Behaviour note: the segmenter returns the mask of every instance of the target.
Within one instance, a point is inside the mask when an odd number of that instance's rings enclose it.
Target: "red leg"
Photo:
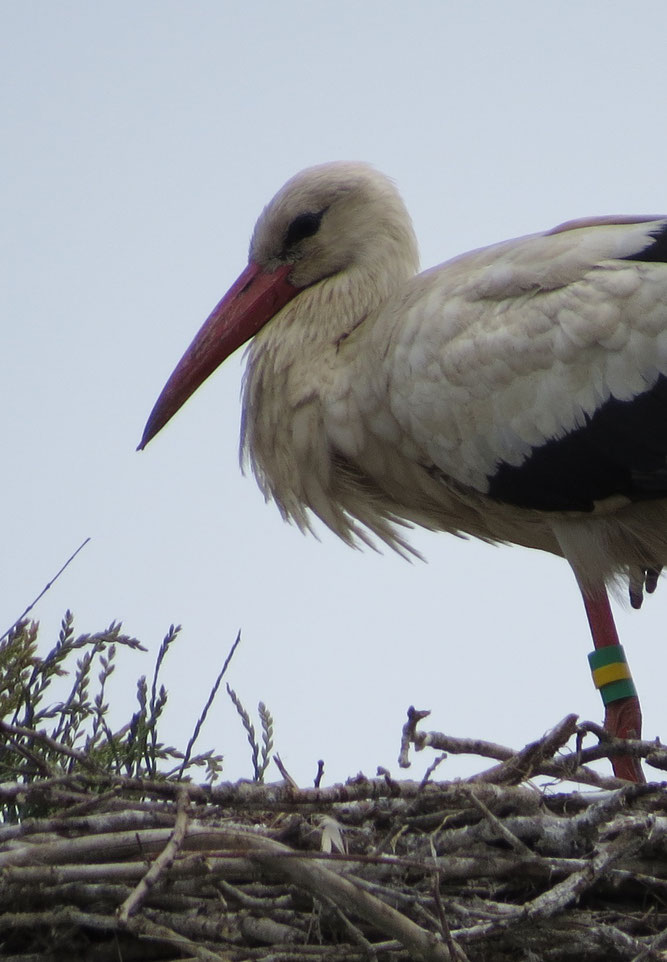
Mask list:
[[[603,586],[599,594],[589,594],[582,590],[583,599],[594,643],[596,650],[620,644],[606,590]],[[620,738],[640,738],[642,722],[640,703],[637,695],[630,695],[611,702],[606,705],[604,728],[611,734]],[[644,783],[645,778],[639,761],[629,756],[620,755],[611,757],[612,767],[616,776],[633,782]]]

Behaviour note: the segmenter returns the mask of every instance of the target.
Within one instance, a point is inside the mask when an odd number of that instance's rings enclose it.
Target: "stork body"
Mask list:
[[[667,548],[667,218],[617,218],[572,222],[557,229],[475,251],[419,275],[416,243],[407,211],[390,180],[362,164],[330,164],[301,172],[279,192],[260,217],[251,242],[249,266],[209,318],[167,384],[148,421],[142,448],[223,359],[251,336],[244,386],[242,449],[266,496],[275,500],[284,517],[307,529],[313,512],[349,544],[375,537],[406,553],[405,524],[542,549],[567,558],[581,587],[596,646],[616,644],[605,585],[618,578],[628,579],[633,606],[641,605],[644,587],[653,591]],[[615,734],[640,734],[639,707],[625,700],[608,707],[608,725]],[[640,773],[618,761],[617,773],[638,779]],[[622,725],[614,716],[632,709]]]

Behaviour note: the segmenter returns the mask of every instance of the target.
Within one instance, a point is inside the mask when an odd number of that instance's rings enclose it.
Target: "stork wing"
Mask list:
[[[607,218],[569,223],[547,233],[511,241],[468,254],[416,277],[399,303],[394,301],[376,322],[372,335],[385,359],[382,371],[393,414],[407,438],[428,455],[429,466],[500,501],[547,510],[592,510],[596,501],[619,494],[635,499],[667,495],[667,218]]]

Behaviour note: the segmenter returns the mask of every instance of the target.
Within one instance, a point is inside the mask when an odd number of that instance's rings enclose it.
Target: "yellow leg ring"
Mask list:
[[[596,688],[601,688],[605,685],[614,682],[631,678],[630,670],[627,663],[619,662],[602,666],[596,669],[592,672],[593,680]]]

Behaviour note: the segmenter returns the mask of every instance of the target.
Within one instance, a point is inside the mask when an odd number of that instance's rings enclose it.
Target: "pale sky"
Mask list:
[[[368,160],[395,179],[413,216],[425,268],[472,248],[588,214],[666,212],[667,94],[665,0],[418,2],[228,2],[4,0],[0,5],[2,129],[2,325],[4,345],[0,431],[4,441],[0,633],[16,618],[86,535],[93,540],[37,607],[44,650],[53,643],[65,608],[74,610],[78,631],[95,632],[117,618],[151,650],[145,657],[124,654],[111,693],[122,721],[133,709],[135,678],[149,672],[168,624],[182,623],[183,635],[164,666],[171,707],[162,734],[183,747],[239,627],[244,637],[227,678],[250,710],[263,699],[275,717],[277,749],[296,780],[306,785],[323,757],[327,784],[383,764],[394,773],[405,712],[410,703],[434,712],[426,727],[521,747],[571,711],[600,722],[603,712],[585,658],[592,646],[578,590],[565,562],[519,548],[498,548],[416,530],[412,539],[429,563],[407,563],[389,552],[352,551],[323,529],[318,543],[286,525],[237,465],[241,353],[227,361],[142,455],[135,452],[147,415],[167,377],[204,319],[245,265],[249,235],[261,208],[289,176],[310,164],[337,159]],[[639,614],[617,607],[619,628],[643,702],[646,737],[666,736],[663,683],[667,664],[667,589],[664,584]],[[226,754],[225,779],[251,775],[249,752],[234,707],[222,693],[198,744]],[[453,757],[439,769],[439,777],[455,777],[484,766]],[[418,778],[434,756],[424,752],[411,771]]]

